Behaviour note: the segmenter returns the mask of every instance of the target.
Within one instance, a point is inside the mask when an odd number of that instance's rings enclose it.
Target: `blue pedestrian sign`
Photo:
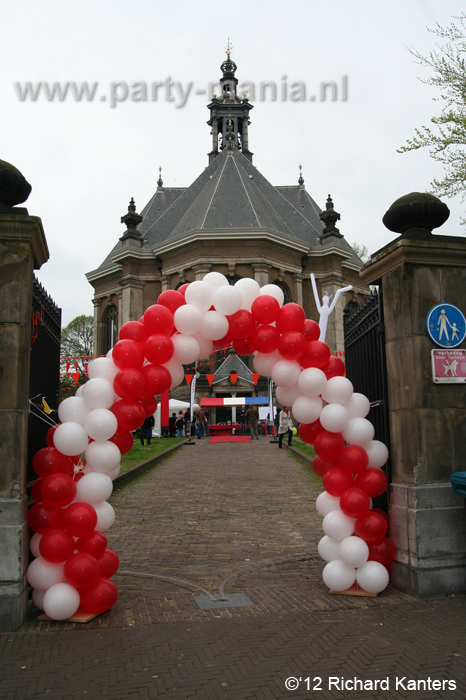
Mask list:
[[[442,303],[434,306],[429,312],[426,319],[426,327],[427,333],[433,342],[437,345],[443,348],[453,348],[462,344],[466,336],[466,319],[462,312],[454,305],[447,303]]]

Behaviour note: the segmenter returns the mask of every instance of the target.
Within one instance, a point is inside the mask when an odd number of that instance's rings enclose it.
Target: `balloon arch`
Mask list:
[[[140,320],[123,324],[116,344],[106,357],[95,358],[89,365],[89,381],[79,388],[76,396],[65,399],[58,408],[60,423],[48,430],[47,446],[34,455],[33,466],[39,477],[32,486],[33,505],[29,512],[29,525],[35,532],[29,545],[34,556],[27,573],[35,605],[53,619],[63,620],[78,614],[96,615],[110,609],[117,600],[117,589],[111,578],[118,570],[118,555],[108,547],[105,533],[114,523],[114,508],[107,502],[120,469],[120,457],[134,445],[132,433],[157,407],[156,396],[182,383],[184,376],[184,365],[209,356],[213,349],[231,344],[242,355],[254,353],[255,372],[273,378],[278,403],[291,407],[302,440],[315,446],[314,472],[323,478],[324,489],[315,504],[323,519],[324,535],[317,548],[326,564],[322,572],[325,585],[339,593],[356,585],[369,593],[380,593],[389,583],[388,567],[394,556],[394,545],[387,536],[388,515],[372,507],[371,498],[384,493],[388,480],[381,469],[389,459],[386,445],[374,439],[374,427],[366,418],[371,405],[365,396],[354,392],[351,382],[344,376],[344,363],[332,355],[324,341],[323,325],[306,318],[302,307],[292,302],[284,305],[283,291],[271,283],[261,288],[255,280],[246,277],[231,285],[221,273],[210,272],[201,280],[162,293]]]

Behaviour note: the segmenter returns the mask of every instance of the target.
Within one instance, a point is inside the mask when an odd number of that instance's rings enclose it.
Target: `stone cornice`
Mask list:
[[[178,238],[172,239],[153,247],[153,253],[160,256],[166,253],[200,241],[213,241],[217,242],[222,241],[228,242],[235,241],[240,241],[261,240],[270,243],[274,243],[282,247],[290,248],[301,253],[308,253],[309,249],[309,245],[297,239],[287,237],[272,230],[260,228],[261,229],[249,228],[251,229],[241,231],[223,230],[194,230],[185,235]]]
[[[85,274],[86,277],[89,283],[102,279],[112,274],[121,273],[122,269],[122,265],[114,264],[115,265],[110,265],[104,268],[99,268],[90,272]]]
[[[400,237],[372,255],[370,260],[360,271],[361,278],[368,284],[374,284],[394,269],[402,264],[420,265],[431,266],[434,262],[436,266],[466,266],[466,239],[461,237],[435,235],[427,240],[411,239]]]
[[[0,214],[0,240],[20,241],[30,242],[34,259],[34,269],[39,269],[50,257],[49,251],[41,219],[37,216],[21,215]]]

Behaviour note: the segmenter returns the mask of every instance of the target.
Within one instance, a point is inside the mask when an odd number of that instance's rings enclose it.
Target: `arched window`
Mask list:
[[[288,303],[292,301],[292,297],[289,289],[287,285],[284,283],[278,280],[274,280],[273,283],[274,284],[280,288],[283,292],[284,296],[284,304]]]
[[[116,343],[118,339],[118,309],[116,305],[112,304],[107,307],[105,312],[106,336],[105,348],[105,352],[108,352]]]

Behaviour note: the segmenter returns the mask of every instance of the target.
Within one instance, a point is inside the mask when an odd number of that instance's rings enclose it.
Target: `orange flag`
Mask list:
[[[191,382],[193,378],[194,374],[186,374],[184,375],[188,386],[190,386]]]
[[[233,384],[235,384],[238,378],[238,374],[236,373],[230,373],[230,379]]]
[[[210,387],[212,384],[212,382],[215,375],[213,374],[206,374],[206,376]]]
[[[258,380],[260,376],[260,374],[252,374],[253,382],[254,380],[254,385],[256,385]]]

